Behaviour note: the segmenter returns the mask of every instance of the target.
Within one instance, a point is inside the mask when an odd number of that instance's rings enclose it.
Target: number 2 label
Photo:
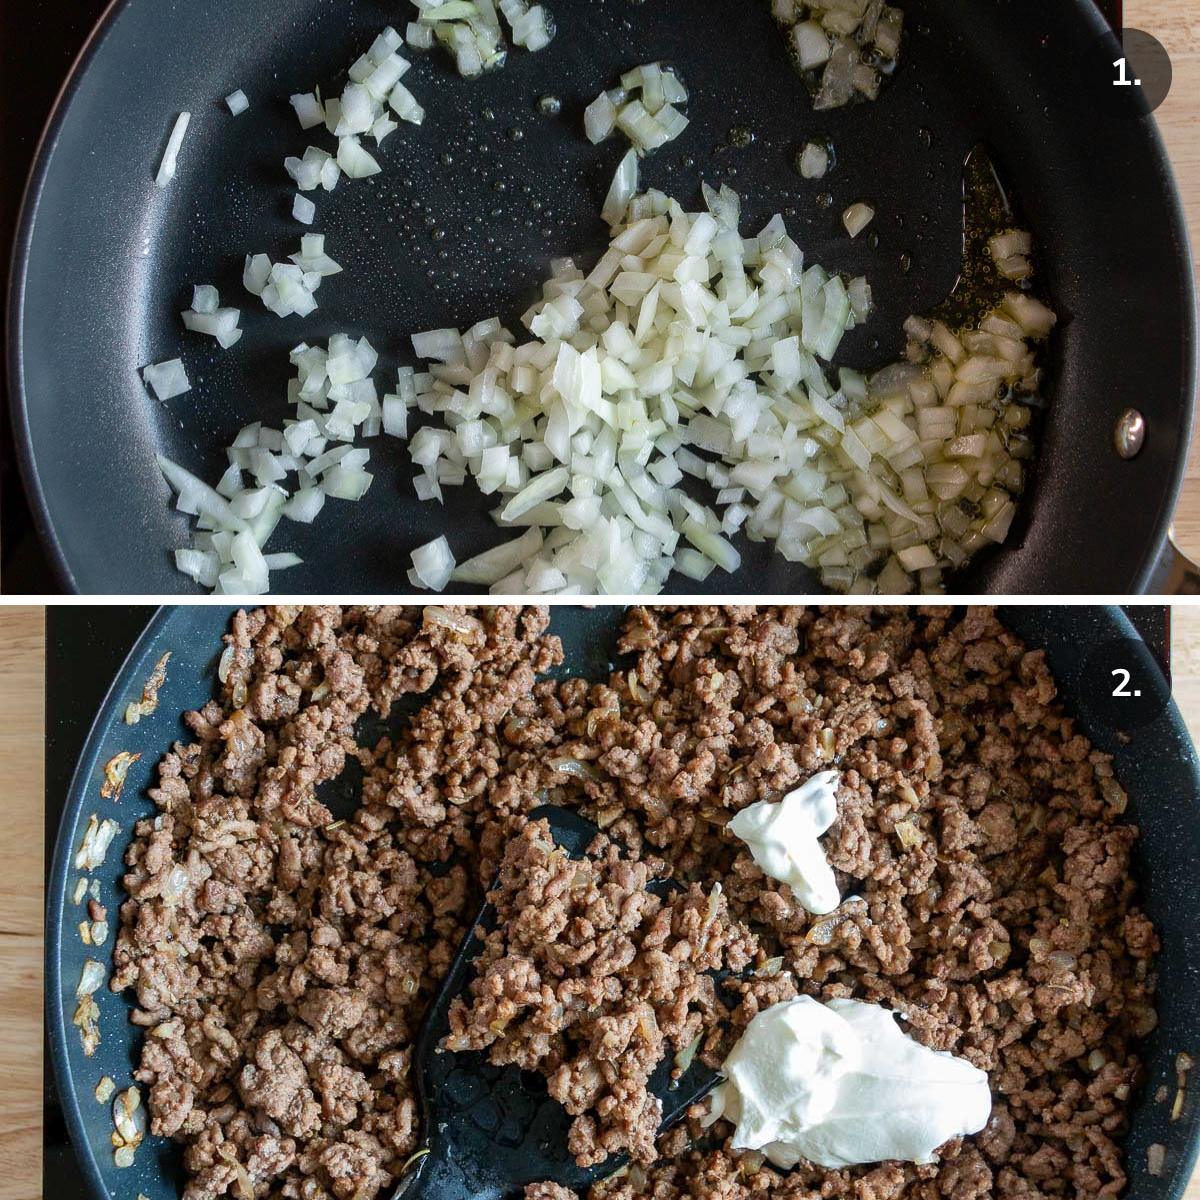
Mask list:
[[[1131,674],[1128,670],[1121,668],[1111,670],[1111,675],[1115,677],[1121,677],[1116,687],[1112,693],[1112,697],[1123,698],[1133,698],[1140,695],[1140,691],[1134,692],[1129,692],[1128,687],[1131,678]]]

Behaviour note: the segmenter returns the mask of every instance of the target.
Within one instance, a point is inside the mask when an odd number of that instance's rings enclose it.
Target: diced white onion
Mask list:
[[[302,129],[307,130],[324,125],[326,120],[324,108],[314,93],[293,94],[290,99],[290,103],[295,110]]]
[[[616,226],[622,222],[630,202],[637,191],[639,170],[637,153],[632,149],[626,153],[618,167],[603,205],[601,216],[610,226]]]
[[[298,193],[294,198],[293,207],[293,217],[299,222],[306,225],[311,225],[315,222],[316,206],[312,201]]]
[[[164,188],[174,179],[177,169],[178,156],[191,120],[191,114],[185,111],[179,114],[172,129],[156,178],[156,183],[159,188]]]
[[[584,111],[585,133],[591,143],[597,144],[609,137],[616,127],[617,109],[607,93],[602,92]]]
[[[729,189],[703,188],[711,213],[689,214],[660,192],[627,196],[624,184],[609,211],[612,244],[586,276],[570,259],[558,260],[524,322],[533,339],[518,343],[494,319],[463,333],[447,328],[413,336],[414,350],[432,366],[385,401],[385,420],[407,436],[409,406],[446,421],[446,429],[424,424],[410,439],[418,497],[441,502],[444,489],[473,477],[481,493],[498,497],[493,516],[503,528],[524,531],[461,567],[454,578],[502,593],[638,594],[661,591],[672,568],[700,581],[715,569],[737,571],[743,559],[733,536],[773,542],[781,556],[819,570],[825,586],[842,591],[938,591],[945,571],[961,566],[980,545],[1008,536],[1023,470],[992,426],[1002,411],[1021,430],[1023,406],[1004,399],[1008,390],[1035,379],[1032,350],[1022,337],[1048,333],[1054,314],[1020,292],[960,339],[935,323],[909,322],[915,360],[934,342],[949,356],[895,364],[868,378],[854,371],[826,372],[846,332],[870,316],[873,301],[866,279],[844,280],[806,262],[778,216],[751,239],[739,232],[740,199]],[[720,515],[681,490],[685,474],[714,489]],[[621,86],[657,88],[653,73],[639,67]]]
[[[872,207],[864,203],[858,202],[846,209],[843,215],[843,223],[851,238],[857,237],[870,223],[874,219],[875,211]]]
[[[603,141],[618,127],[625,133],[637,153],[641,154],[657,149],[682,135],[688,126],[688,119],[675,105],[685,103],[688,98],[687,90],[673,70],[650,62],[627,72],[621,79],[621,87],[601,93],[585,110],[584,119],[585,134],[593,144]]]
[[[191,385],[181,359],[175,359],[145,367],[142,373],[146,383],[160,401],[170,400],[191,390]]]
[[[412,552],[413,569],[422,585],[434,591],[442,591],[450,581],[455,567],[454,558],[446,538],[442,536]]]
[[[819,143],[811,142],[805,145],[800,158],[800,173],[804,179],[821,179],[826,175],[829,165],[829,153],[827,147]]]

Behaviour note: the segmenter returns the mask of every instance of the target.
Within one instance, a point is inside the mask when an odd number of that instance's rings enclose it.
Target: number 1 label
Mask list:
[[[1127,72],[1127,59],[1123,57],[1114,61],[1112,65],[1117,69],[1117,78],[1114,82],[1114,86],[1119,87],[1141,86],[1141,80],[1137,79],[1129,80]]]

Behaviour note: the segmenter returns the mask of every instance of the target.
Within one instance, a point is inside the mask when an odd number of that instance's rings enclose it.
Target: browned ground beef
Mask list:
[[[491,897],[499,921],[478,959],[469,1003],[460,999],[452,1009],[448,1050],[489,1050],[491,1062],[544,1072],[552,1095],[575,1117],[567,1144],[581,1166],[590,1166],[623,1149],[644,1163],[656,1158],[655,1138],[662,1119],[661,1103],[647,1092],[647,1082],[655,1067],[676,1049],[689,1046],[723,1014],[709,970],[742,970],[753,958],[757,939],[739,922],[732,922],[719,883],[705,890],[697,883],[664,902],[646,886],[669,875],[666,864],[651,857],[630,863],[602,836],[587,858],[575,862],[554,844],[547,822],[533,821],[509,844]]]
[[[547,797],[578,805],[624,848],[589,886],[639,889],[638,862],[658,857],[687,891],[667,941],[696,946],[688,924],[719,879],[727,905],[714,954],[753,956],[729,1019],[700,989],[672,1019],[689,1032],[702,1020],[717,1058],[760,1007],[795,995],[854,996],[900,1009],[920,1041],[964,1056],[990,1073],[996,1109],[984,1133],[944,1148],[939,1165],[775,1172],[753,1155],[698,1143],[696,1121],[659,1139],[660,1158],[596,1189],[607,1200],[782,1196],[888,1200],[1115,1196],[1125,1183],[1117,1138],[1137,1071],[1136,1040],[1152,1026],[1154,930],[1136,907],[1127,864],[1134,837],[1110,763],[1062,715],[1046,665],[984,611],[692,607],[631,610],[621,648],[637,655],[637,667],[602,684],[534,679],[562,658],[543,611],[366,608],[265,610],[237,617],[222,698],[186,718],[193,738],[164,757],[154,797],[161,815],[139,823],[131,848],[113,986],[135,992],[134,1020],[147,1028],[138,1077],[148,1088],[154,1130],[184,1142],[188,1200],[230,1195],[368,1200],[384,1192],[419,1141],[409,1056],[424,1008],[508,846],[528,825],[523,815]],[[824,841],[845,893],[863,896],[829,918],[811,919],[723,827],[736,810],[772,798],[831,764],[842,772],[838,821]],[[357,748],[355,722],[414,693],[427,698],[392,742]],[[355,757],[364,769],[360,810],[337,823],[315,792]],[[504,1047],[535,1055],[537,1012],[557,1003],[543,988]],[[643,1148],[645,1128],[604,1119],[593,1130]],[[637,956],[654,952],[649,913],[628,940]],[[593,1047],[604,1038],[601,1012],[580,1025]],[[558,1066],[578,1077],[589,1065],[587,1048]],[[596,1104],[611,1099],[620,1080],[606,1078]],[[564,1200],[561,1189],[538,1186],[537,1200]],[[688,979],[707,960],[686,953]]]

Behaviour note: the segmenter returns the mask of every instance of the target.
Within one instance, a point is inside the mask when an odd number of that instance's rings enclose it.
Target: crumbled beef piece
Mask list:
[[[525,1200],[578,1200],[577,1194],[573,1191],[560,1185],[548,1181],[529,1185],[525,1189],[524,1194]]]

